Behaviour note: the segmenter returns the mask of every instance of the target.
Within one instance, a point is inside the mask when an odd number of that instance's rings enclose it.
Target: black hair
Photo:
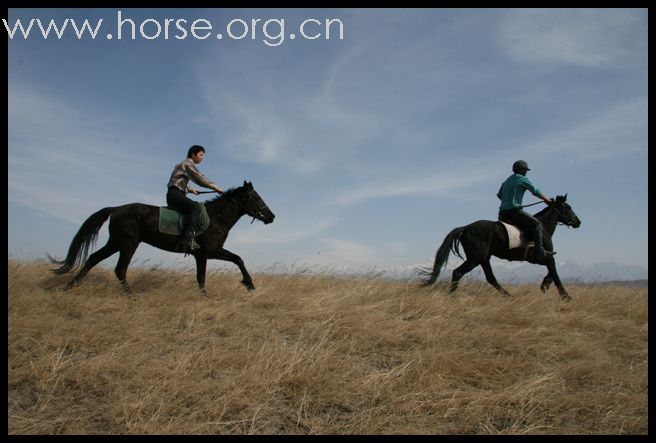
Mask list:
[[[187,158],[191,158],[194,155],[201,151],[204,152],[205,152],[205,148],[199,145],[194,145],[190,147],[188,151]]]

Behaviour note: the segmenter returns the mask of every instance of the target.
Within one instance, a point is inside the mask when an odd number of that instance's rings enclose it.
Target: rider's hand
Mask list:
[[[199,194],[198,190],[194,189],[189,190],[195,195],[198,195]]]

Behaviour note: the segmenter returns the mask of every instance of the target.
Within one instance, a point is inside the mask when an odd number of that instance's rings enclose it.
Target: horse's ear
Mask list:
[[[567,197],[567,192],[564,196],[563,200],[566,201]]]

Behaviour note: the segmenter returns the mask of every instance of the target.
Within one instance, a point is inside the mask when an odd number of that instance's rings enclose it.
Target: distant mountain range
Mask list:
[[[606,283],[627,284],[637,286],[647,286],[648,278],[648,271],[646,267],[631,265],[625,265],[614,263],[579,264],[571,262],[557,263],[558,274],[563,282],[576,283]],[[494,258],[491,263],[494,274],[500,283],[522,284],[536,282],[540,282],[547,272],[546,267],[524,262],[511,262]],[[389,278],[408,278],[416,275],[416,267],[404,266],[373,270]],[[445,269],[441,271],[439,279],[450,279],[453,269],[460,265],[462,261],[450,259]],[[464,277],[485,280],[484,272],[478,266]]]
[[[612,263],[579,264],[571,262],[556,263],[560,280],[581,283],[632,281],[648,280],[648,270],[644,267],[632,265],[624,265]],[[492,265],[498,280],[527,282],[539,280],[546,275],[546,267],[526,263],[498,261]],[[481,271],[481,278],[485,277]]]

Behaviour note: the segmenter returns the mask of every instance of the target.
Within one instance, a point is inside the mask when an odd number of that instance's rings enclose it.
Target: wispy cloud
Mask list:
[[[102,128],[103,118],[88,110],[76,108],[55,97],[38,93],[20,84],[12,83],[9,88],[8,143],[8,183],[9,199],[65,220],[79,222],[100,207],[133,202],[136,198],[145,203],[156,204],[163,201],[163,197],[140,190],[140,181],[151,173],[142,168],[128,150],[117,148],[115,135]]]
[[[446,171],[428,176],[394,180],[376,181],[353,187],[353,189],[343,193],[332,202],[339,206],[349,205],[374,198],[417,195],[439,195],[446,196],[453,195],[466,188],[481,182],[498,176],[498,172],[489,168],[485,170],[481,170],[474,172],[468,168],[466,175],[459,172]]]
[[[351,150],[356,150],[375,133],[378,126],[373,115],[350,107],[324,95],[319,91],[308,91],[297,89],[283,78],[278,88],[280,92],[261,97],[246,91],[235,92],[225,90],[214,82],[208,82],[206,76],[201,79],[211,120],[223,123],[216,126],[217,136],[223,140],[222,145],[238,160],[279,167],[301,173],[315,172],[336,162]]]
[[[647,150],[648,99],[644,97],[613,105],[599,110],[590,116],[555,134],[549,134],[535,140],[526,146],[526,150],[539,155],[561,153],[563,161],[578,162],[592,159],[601,160],[627,156],[633,154],[646,154]]]
[[[624,69],[635,67],[636,63],[643,63],[647,42],[641,47],[635,47],[635,35],[647,20],[647,9],[592,9],[516,9],[509,12],[501,27],[500,42],[509,57],[517,62],[537,64],[557,63],[582,66]]]

